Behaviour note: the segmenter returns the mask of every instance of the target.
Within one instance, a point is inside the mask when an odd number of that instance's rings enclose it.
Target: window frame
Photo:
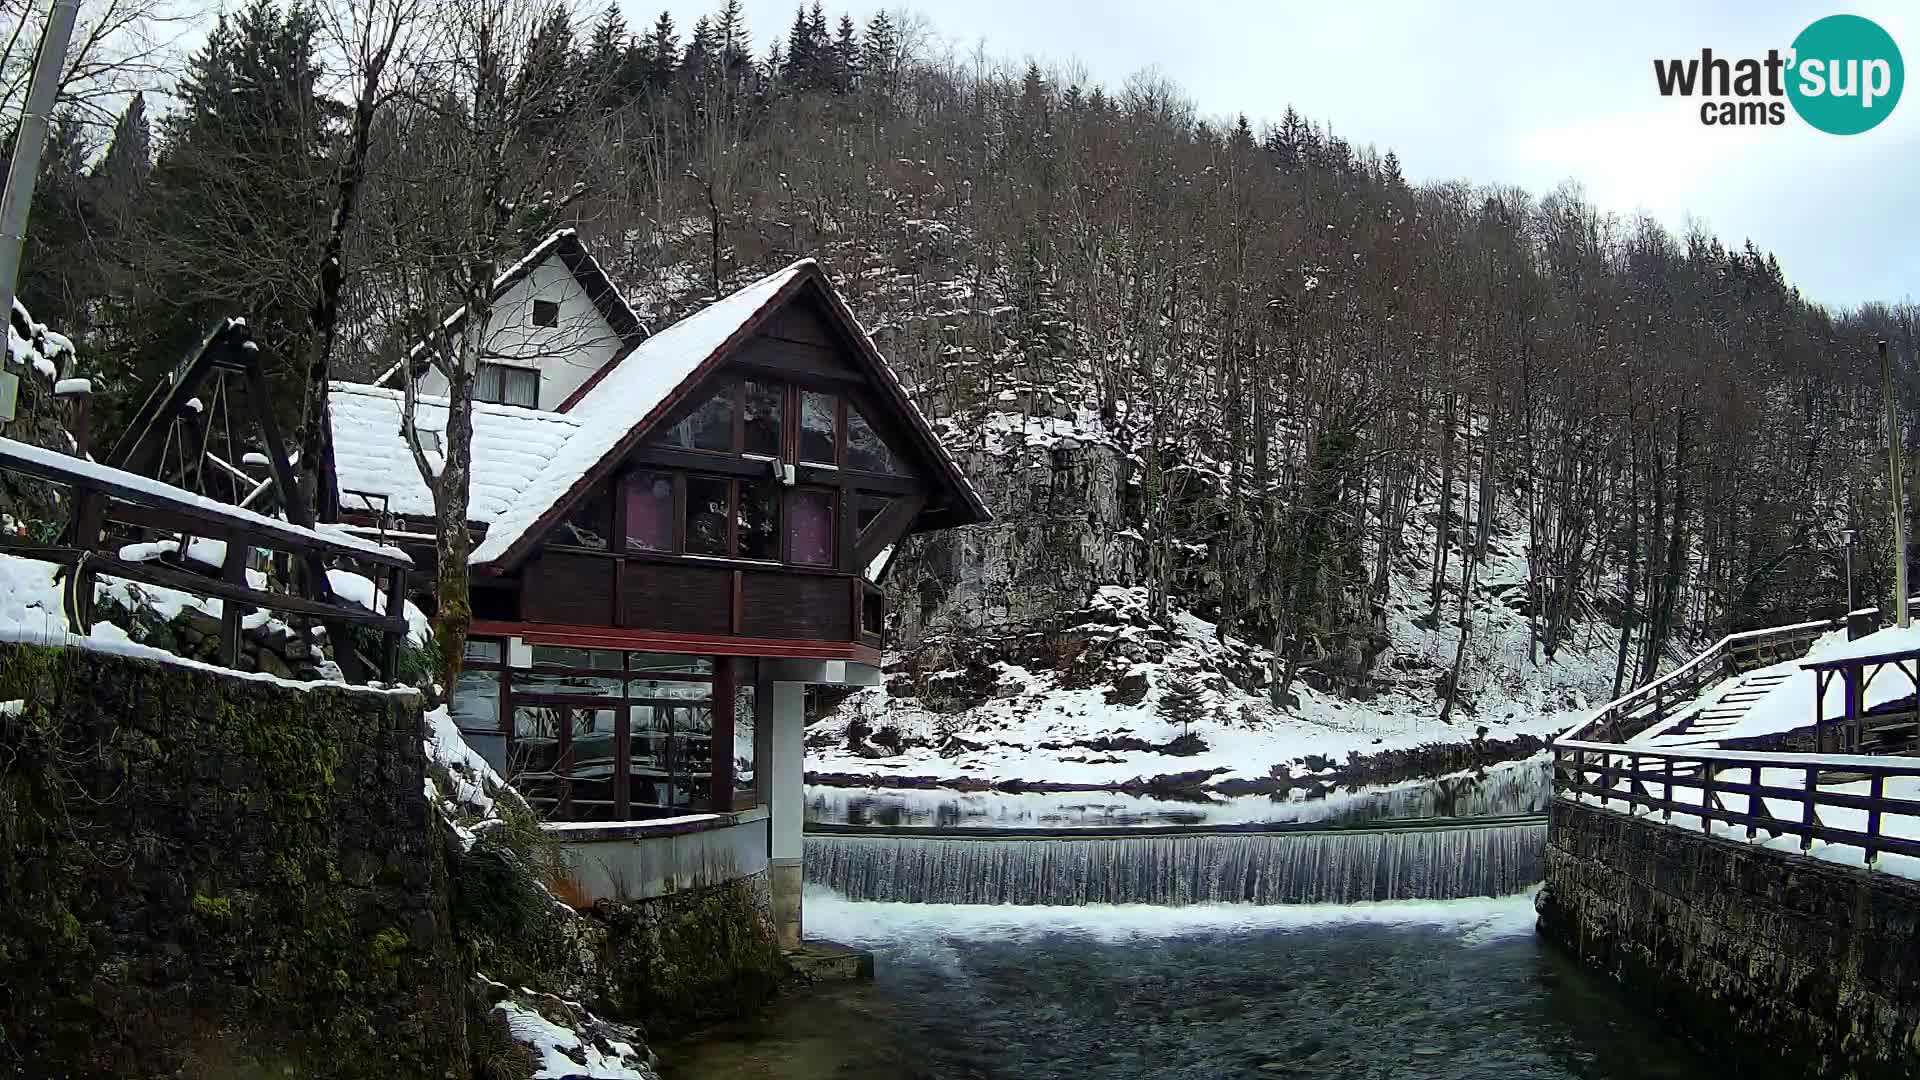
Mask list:
[[[476,369],[473,390],[475,402],[522,408],[538,408],[541,374],[540,368],[501,363],[494,361],[481,361]],[[532,403],[524,405],[506,400],[509,380],[515,376],[532,378]],[[481,393],[482,380],[491,371],[499,372],[500,398],[485,397]]]
[[[536,298],[531,301],[529,316],[531,325],[540,328],[557,328],[560,322],[561,304],[558,300]],[[551,314],[551,321],[542,321],[542,314]]]
[[[656,817],[691,812],[727,812],[737,808],[738,796],[732,778],[734,722],[740,663],[735,658],[685,654],[689,661],[705,661],[707,671],[666,671],[636,666],[638,657],[673,655],[625,648],[602,650],[621,654],[619,669],[555,665],[513,668],[507,638],[475,637],[470,644],[498,646],[495,659],[474,658],[464,661],[463,672],[494,676],[497,721],[493,729],[459,726],[460,733],[503,738],[506,767],[501,776],[533,804],[542,804],[542,821],[646,820],[632,816],[635,809],[651,809]],[[709,739],[706,798],[683,805],[634,802],[631,786],[633,747],[632,708],[659,705],[671,708],[706,707],[712,721],[702,737]],[[614,715],[614,768],[609,800],[593,800],[594,806],[610,800],[613,818],[577,817],[571,785],[579,778],[570,776],[576,710],[611,710]],[[528,707],[560,710],[554,770],[533,775],[556,785],[555,796],[525,791],[516,778],[517,711]],[[619,679],[621,694],[566,694],[514,688],[515,674]],[[641,693],[637,687],[647,681],[706,685],[706,697],[675,697]],[[667,779],[672,780],[673,730],[669,728]],[[755,754],[756,777],[762,766]]]

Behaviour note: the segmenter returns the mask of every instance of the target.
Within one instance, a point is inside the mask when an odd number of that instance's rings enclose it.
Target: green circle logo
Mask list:
[[[1900,98],[1905,76],[1901,54],[1891,36],[1873,21],[1856,15],[1836,15],[1823,18],[1807,26],[1793,41],[1794,60],[1787,91],[1793,107],[1803,120],[1823,132],[1840,135],[1858,134],[1874,128],[1890,114]]]

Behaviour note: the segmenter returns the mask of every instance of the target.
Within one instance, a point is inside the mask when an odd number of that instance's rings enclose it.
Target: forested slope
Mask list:
[[[1194,666],[1282,704],[1310,695],[1406,694],[1397,706],[1447,718],[1499,685],[1510,703],[1561,690],[1602,698],[1703,637],[1840,610],[1844,529],[1859,529],[1854,574],[1868,601],[1892,587],[1875,337],[1912,356],[1913,307],[1833,311],[1805,302],[1762,248],[1602,211],[1571,186],[1546,194],[1408,181],[1390,148],[1359,147],[1270,100],[1245,103],[1277,123],[1198,115],[1176,87],[1148,75],[1107,87],[1038,63],[1022,69],[941,50],[932,25],[881,15],[862,28],[813,6],[786,28],[748,27],[732,5],[690,27],[627,28],[615,14],[534,19],[511,76],[526,200],[499,203],[505,228],[480,234],[505,259],[556,225],[573,225],[652,321],[664,320],[798,255],[816,253],[993,500],[997,524],[914,547],[892,574],[898,641],[914,650],[898,689],[926,695],[932,677],[1010,662],[1108,686],[1141,661],[1087,651],[1074,626],[1147,623],[1167,648],[1191,615],[1229,644]],[[310,351],[339,169],[354,145],[350,110],[329,96],[317,15],[254,0],[193,58],[173,111],[152,132],[138,101],[109,139],[66,124],[36,214],[22,299],[84,340],[110,405],[164,368],[214,314],[241,311],[289,374]],[[345,239],[339,371],[373,372],[449,294],[425,288],[474,234],[457,208],[430,197],[472,109],[426,68],[370,124],[367,183]]]

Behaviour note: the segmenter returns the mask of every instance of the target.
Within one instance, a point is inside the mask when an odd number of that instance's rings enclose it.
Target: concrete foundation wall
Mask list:
[[[728,814],[702,815],[681,820],[608,824],[572,824],[547,827],[558,841],[579,899],[586,902],[642,900],[747,878],[763,881],[769,862],[768,812],[764,808]]]
[[[1683,1030],[1714,1049],[1762,1070],[1754,1075],[1868,1078],[1911,1077],[1920,1071],[1920,885],[1904,879],[1836,866],[1801,855],[1767,850],[1555,798],[1546,853],[1547,883],[1539,901],[1541,933],[1590,967],[1612,976]]]

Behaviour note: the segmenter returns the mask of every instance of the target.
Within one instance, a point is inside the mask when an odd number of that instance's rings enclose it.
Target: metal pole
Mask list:
[[[1909,626],[1908,598],[1909,594],[1903,473],[1901,455],[1901,436],[1895,398],[1893,367],[1886,342],[1883,338],[1877,345],[1882,375],[1887,428],[1890,486],[1890,503],[1893,531],[1895,574],[1895,624],[1902,628]]]
[[[1844,549],[1846,584],[1846,614],[1850,623],[1852,613],[1856,608],[1853,573],[1853,548],[1856,532],[1853,528],[1844,529],[1845,545]]]
[[[10,321],[31,202],[43,149],[77,12],[78,0],[55,0],[42,36],[32,81],[25,101],[0,206],[0,309]]]

